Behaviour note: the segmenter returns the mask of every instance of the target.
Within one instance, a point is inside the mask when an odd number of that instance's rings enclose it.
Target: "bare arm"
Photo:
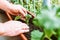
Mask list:
[[[8,8],[12,6],[12,4],[11,4],[6,0],[0,0],[0,9],[6,10],[10,9]]]

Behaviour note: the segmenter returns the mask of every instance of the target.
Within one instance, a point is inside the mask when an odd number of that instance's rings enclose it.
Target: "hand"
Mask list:
[[[16,5],[12,4],[12,6],[9,6],[9,10],[11,15],[17,15],[22,14],[20,15],[25,16],[27,12],[27,10],[23,7],[20,5]]]
[[[15,15],[15,16],[19,15],[21,20],[24,20],[24,22],[26,18],[25,18],[27,11],[25,8],[20,5],[14,5],[14,3],[11,7],[10,5],[9,8],[7,12],[11,14],[11,15]]]
[[[3,25],[5,26],[2,28],[6,29],[4,30],[5,32],[1,35],[4,36],[15,36],[21,34],[19,33],[24,33],[29,31],[29,27],[24,23],[17,21],[7,21],[9,22],[5,22]]]
[[[10,3],[6,0],[0,0],[0,9],[1,9],[11,14],[12,15],[17,15],[22,14],[20,15],[25,16],[27,11],[25,8],[20,5],[15,5]]]

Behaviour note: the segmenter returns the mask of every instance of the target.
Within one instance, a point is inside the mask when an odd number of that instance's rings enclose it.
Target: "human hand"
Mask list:
[[[12,4],[13,5],[9,6],[9,11],[11,12],[8,12],[12,15],[17,15],[22,14],[20,15],[25,16],[27,12],[27,11],[24,7],[20,5],[16,5]]]
[[[3,25],[4,27],[3,28],[5,29],[3,34],[1,35],[4,36],[14,36],[18,35],[22,33],[28,32],[29,31],[29,27],[24,23],[17,21],[7,21],[9,22],[5,22]]]
[[[27,13],[27,10],[23,7],[20,5],[14,5],[14,3],[11,7],[10,5],[7,12],[12,15],[19,16],[20,16],[21,21],[22,20],[25,20],[26,18],[25,17]]]
[[[0,0],[0,9],[4,10],[5,12],[11,14],[12,15],[16,15],[14,16],[20,15],[23,20],[25,16],[27,12],[27,10],[25,8],[20,5],[17,5],[9,3],[7,0]]]

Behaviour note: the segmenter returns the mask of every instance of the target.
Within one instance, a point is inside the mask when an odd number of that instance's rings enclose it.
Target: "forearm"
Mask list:
[[[6,10],[10,9],[8,8],[11,7],[12,3],[11,5],[7,0],[0,0],[0,9]]]

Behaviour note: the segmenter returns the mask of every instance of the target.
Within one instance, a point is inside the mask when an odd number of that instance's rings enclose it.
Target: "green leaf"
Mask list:
[[[38,14],[37,15],[33,20],[33,24],[38,26],[41,27],[41,25],[44,30],[45,36],[50,40],[50,38],[53,34],[56,35],[56,31],[55,33],[54,29],[58,29],[60,25],[59,26],[60,22],[57,20],[59,20],[56,16],[56,11],[51,9],[42,9],[41,11],[41,15],[40,13]]]
[[[26,16],[26,23],[28,24],[29,23],[29,19],[33,17],[32,16],[28,14]]]
[[[20,19],[20,16],[16,16],[14,20],[16,20]]]
[[[33,30],[31,33],[31,40],[41,40],[43,35],[43,32],[41,32],[38,30]]]
[[[56,10],[56,14],[59,18],[60,16],[60,8],[59,6]]]
[[[57,36],[58,34],[60,36],[60,11],[60,7],[56,5],[54,5],[54,7],[48,9],[48,7],[41,8],[43,7],[42,4],[42,0],[37,1],[39,0],[10,0],[15,4],[19,4],[26,8],[28,10],[34,13],[36,13],[36,16],[33,20],[33,24],[37,26],[38,27],[42,27],[44,33],[46,37],[47,35],[47,37],[49,40],[52,34],[56,35],[57,32]],[[40,40],[40,37],[42,37],[37,35],[40,34],[38,35],[42,34],[43,36],[43,33],[39,32],[35,32],[34,30],[31,34],[33,35],[31,39],[32,40]],[[29,23],[29,18],[30,20],[31,16],[27,14],[26,17],[26,22]],[[16,20],[20,19],[21,18],[17,16],[15,19]],[[58,2],[55,0],[54,0],[53,4],[54,3]],[[56,32],[55,34],[55,29],[59,31]],[[58,40],[60,40],[60,37],[59,37],[58,36]],[[34,1],[35,1],[35,2],[34,3]]]
[[[32,16],[28,14],[26,15],[26,19],[30,19]]]
[[[60,40],[60,36],[59,35],[58,40]]]
[[[56,34],[54,30],[52,30],[44,29],[45,35],[46,38],[50,39],[53,34],[55,35]]]

